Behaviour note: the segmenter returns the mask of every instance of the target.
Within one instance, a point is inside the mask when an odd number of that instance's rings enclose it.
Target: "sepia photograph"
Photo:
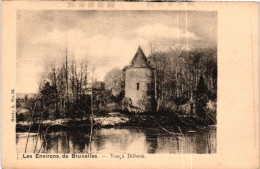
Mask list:
[[[209,11],[104,11],[38,10],[18,10],[16,16],[17,35],[16,92],[16,147],[17,153],[84,153],[93,154],[119,153],[176,154],[182,153],[203,154],[216,154],[217,107],[217,11]]]
[[[259,4],[251,2],[112,2],[27,1],[8,1],[2,1],[1,84],[1,138],[2,168],[73,168],[77,169],[88,168],[160,168],[164,169],[177,168],[222,168],[259,168],[259,11]]]

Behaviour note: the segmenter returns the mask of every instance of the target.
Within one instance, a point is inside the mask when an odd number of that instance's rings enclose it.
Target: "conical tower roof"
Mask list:
[[[131,62],[131,67],[150,67],[148,63],[148,61],[145,55],[144,54],[144,53],[140,46],[139,47],[134,57]]]

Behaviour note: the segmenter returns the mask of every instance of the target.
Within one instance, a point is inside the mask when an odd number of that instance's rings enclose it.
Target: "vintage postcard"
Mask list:
[[[259,29],[258,4],[250,2],[217,2],[213,3],[197,2],[166,3],[106,2],[28,2],[4,1],[2,8],[2,160],[2,168],[259,168],[259,79],[258,74],[259,58]]]

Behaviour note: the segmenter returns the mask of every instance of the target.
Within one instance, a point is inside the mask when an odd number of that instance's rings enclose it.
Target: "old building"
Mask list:
[[[152,105],[153,94],[150,91],[152,87],[153,83],[153,70],[149,64],[147,59],[142,50],[139,45],[139,47],[136,53],[129,66],[126,66],[123,70],[124,79],[125,83],[125,96],[124,100],[127,104],[126,108],[130,111],[141,112],[148,111],[151,109]]]

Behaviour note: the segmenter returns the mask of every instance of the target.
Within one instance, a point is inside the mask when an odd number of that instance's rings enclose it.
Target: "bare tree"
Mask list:
[[[31,130],[32,127],[35,122],[36,118],[37,109],[39,106],[38,98],[37,97],[35,98],[30,98],[27,96],[26,95],[24,100],[25,106],[25,108],[28,110],[30,118],[30,124],[27,137],[26,141],[25,150],[25,154],[27,150],[27,147],[28,143]]]
[[[150,54],[148,58],[150,64],[154,69],[154,90],[155,98],[157,106],[156,111],[161,111],[171,109],[175,109],[175,105],[177,106],[176,108],[178,111],[180,105],[188,102],[192,96],[196,93],[197,87],[199,81],[199,77],[201,76],[205,77],[205,83],[209,90],[207,95],[212,98],[216,98],[216,92],[217,70],[216,54],[216,50],[212,48],[205,48],[199,49],[199,48],[187,50],[183,50],[181,46],[174,45],[174,44],[170,46],[169,51],[161,52],[157,50],[151,43],[150,45]]]

